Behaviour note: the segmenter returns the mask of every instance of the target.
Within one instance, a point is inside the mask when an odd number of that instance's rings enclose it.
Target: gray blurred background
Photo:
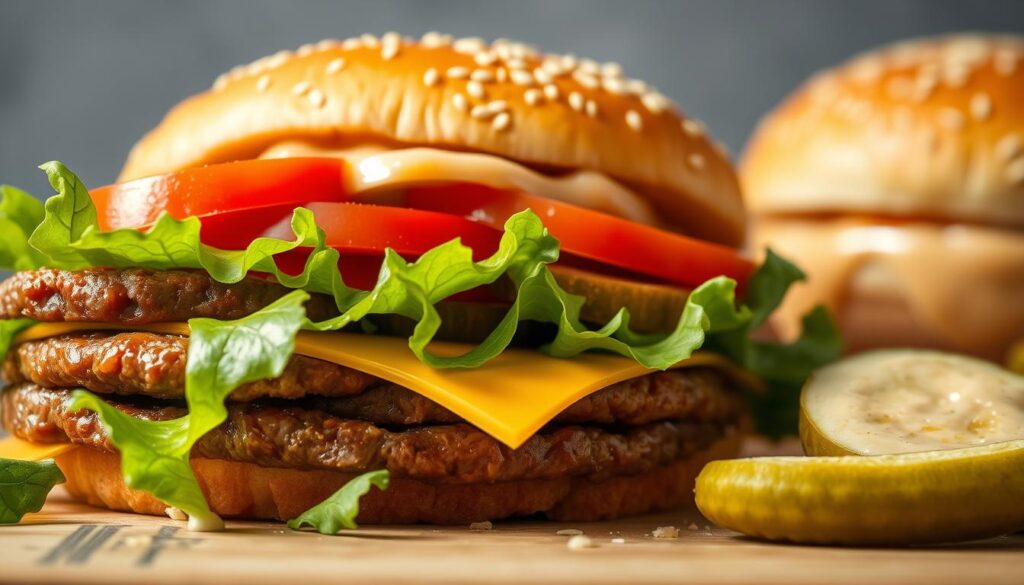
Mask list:
[[[628,75],[645,79],[679,102],[687,112],[705,120],[715,134],[738,152],[758,118],[811,73],[867,48],[900,38],[960,30],[1024,31],[1024,1],[889,0],[661,1],[506,0],[498,2],[455,0],[296,1],[292,0],[90,1],[0,0],[0,182],[19,185],[45,197],[51,192],[35,165],[60,158],[94,187],[113,180],[131,144],[180,99],[207,88],[218,74],[237,64],[311,41],[393,30],[412,36],[434,29],[461,36],[506,37],[522,40],[552,51],[620,62]]]

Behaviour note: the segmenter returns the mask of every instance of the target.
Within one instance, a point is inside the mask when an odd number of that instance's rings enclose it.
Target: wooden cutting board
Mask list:
[[[694,509],[607,523],[498,522],[491,531],[472,531],[467,527],[365,527],[333,537],[288,531],[282,524],[231,521],[225,533],[188,533],[180,521],[108,512],[75,503],[58,488],[40,513],[28,516],[21,525],[0,527],[0,582],[133,583],[233,583],[332,583],[379,584],[396,582],[460,584],[545,583],[693,583],[769,584],[835,583],[908,584],[979,583],[1021,583],[1021,567],[1024,562],[1024,534],[955,546],[897,550],[791,546],[757,542],[708,525]],[[555,534],[560,529],[579,529],[592,539],[596,547],[571,551],[566,544],[569,536]],[[657,527],[671,525],[681,529],[677,539],[655,539],[649,534]]]

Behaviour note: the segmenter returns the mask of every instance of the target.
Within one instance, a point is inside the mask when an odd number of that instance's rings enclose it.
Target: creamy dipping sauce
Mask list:
[[[259,158],[333,157],[346,159],[356,171],[348,188],[357,193],[386,188],[400,188],[404,186],[442,182],[461,182],[479,184],[495,188],[516,189],[615,215],[636,222],[651,225],[659,225],[656,214],[644,198],[603,174],[591,171],[576,171],[557,177],[544,175],[512,161],[497,156],[420,147],[391,150],[378,146],[360,146],[336,149],[324,148],[302,141],[291,141],[275,144],[264,151]]]
[[[965,447],[1024,438],[1024,378],[980,360],[936,352],[908,350],[888,350],[868,353],[839,362],[816,372],[803,396],[804,413],[832,440],[854,451],[865,454],[903,453]]]

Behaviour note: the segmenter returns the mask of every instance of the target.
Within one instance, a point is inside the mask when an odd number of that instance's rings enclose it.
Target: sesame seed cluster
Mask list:
[[[958,140],[964,133],[999,128],[1000,108],[1017,112],[1024,111],[1024,91],[1000,104],[990,92],[983,89],[971,90],[975,80],[979,88],[987,84],[980,77],[990,75],[999,78],[1010,78],[1024,74],[1024,42],[1012,38],[959,35],[955,37],[909,41],[853,58],[847,65],[816,76],[809,85],[810,107],[798,118],[791,118],[777,129],[784,140],[798,140],[814,132],[824,117],[838,117],[850,123],[864,126],[876,135],[877,145],[912,132],[921,139],[924,147],[933,150]],[[992,145],[997,160],[1003,165],[1004,178],[1010,184],[1024,184],[1024,129],[1009,128]]]
[[[284,51],[235,68],[217,78],[213,86],[215,92],[244,79],[253,79],[257,93],[264,93],[274,85],[274,71],[294,58],[327,51],[342,52],[371,49],[378,52],[383,62],[399,59],[410,48],[454,51],[471,59],[471,64],[441,68],[427,66],[422,72],[422,83],[427,87],[447,86],[451,89],[450,106],[498,132],[514,130],[516,111],[505,99],[492,98],[491,93],[506,92],[510,86],[522,92],[522,100],[529,108],[560,105],[579,115],[601,123],[622,124],[633,132],[641,133],[658,117],[669,113],[677,119],[679,131],[691,140],[706,138],[704,126],[697,120],[683,116],[671,100],[643,81],[626,77],[618,63],[601,63],[572,55],[543,54],[529,45],[504,39],[488,43],[477,37],[459,38],[435,32],[427,33],[417,40],[390,32],[379,37],[368,34],[344,40],[327,40],[302,46],[294,52]],[[330,99],[310,81],[304,80],[294,84],[290,90],[297,98],[306,100],[311,108],[324,108]],[[602,94],[619,96],[626,107],[622,115],[604,111],[598,102]],[[329,60],[324,71],[330,77],[346,71],[347,59],[343,55]],[[687,157],[688,166],[699,171],[708,164],[701,152],[692,152]],[[722,144],[709,139],[711,145],[726,160],[730,155]]]

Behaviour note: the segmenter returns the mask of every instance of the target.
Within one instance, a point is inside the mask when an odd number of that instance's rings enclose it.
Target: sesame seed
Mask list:
[[[510,126],[511,122],[511,115],[507,112],[501,112],[495,116],[492,122],[492,127],[498,131],[502,131],[506,129]]]
[[[336,74],[342,70],[346,63],[344,58],[339,57],[332,60],[328,63],[325,69],[327,74]]]
[[[548,57],[541,65],[542,69],[553,77],[561,75],[564,71],[560,61],[554,57]]]
[[[311,90],[311,86],[309,82],[305,81],[300,81],[295,84],[292,89],[292,93],[297,96],[301,96],[307,94]]]
[[[222,91],[227,85],[229,81],[229,78],[227,74],[222,74],[215,79],[213,86],[214,91]]]
[[[962,128],[965,121],[964,116],[960,111],[950,107],[943,107],[938,113],[938,120],[941,125],[950,130],[958,130]]]
[[[400,49],[400,45],[396,43],[393,44],[389,43],[385,43],[382,47],[381,52],[381,56],[383,60],[388,61],[392,59],[398,55]]]
[[[440,78],[437,68],[430,68],[425,71],[423,78],[423,81],[426,86],[431,87],[437,84]]]
[[[446,73],[446,77],[450,79],[464,79],[469,75],[469,71],[467,67],[456,66],[448,69]]]
[[[534,81],[533,75],[529,72],[521,69],[513,69],[508,73],[512,82],[518,85],[532,85]]]
[[[571,54],[561,56],[560,61],[560,65],[563,70],[570,71],[575,69],[577,65],[577,60],[575,56]]]
[[[486,106],[491,113],[499,113],[506,110],[508,107],[507,100],[491,100]]]
[[[600,74],[604,77],[613,78],[617,78],[622,76],[622,68],[618,63],[612,62],[601,64]]]
[[[341,45],[342,50],[349,51],[362,47],[362,41],[358,38],[350,38],[343,41]]]
[[[626,543],[626,539],[619,537],[611,539],[611,544],[621,545]]]
[[[282,50],[269,57],[266,62],[266,68],[271,69],[279,67],[287,62],[291,56],[290,51]]]
[[[578,70],[573,73],[573,78],[579,83],[585,87],[590,89],[594,89],[600,86],[598,78],[581,70]]]
[[[263,75],[256,81],[256,88],[258,93],[264,93],[270,86],[272,81],[270,75]]]
[[[635,79],[630,79],[625,81],[625,86],[627,91],[635,95],[641,95],[647,92],[647,87],[646,83],[641,80]]]
[[[571,550],[581,550],[587,548],[592,548],[596,546],[591,539],[584,535],[574,535],[569,538],[567,542],[567,547]]]
[[[497,59],[497,55],[492,52],[486,51],[479,51],[474,56],[474,60],[477,65],[484,67],[492,65]]]
[[[595,76],[600,74],[600,65],[595,61],[591,59],[582,59],[579,64],[579,70],[584,73]]]
[[[998,141],[995,148],[996,153],[999,158],[1004,161],[1009,161],[1014,158],[1022,152],[1022,142],[1020,136],[1016,134],[1007,134]]]
[[[688,156],[687,160],[690,166],[697,170],[701,170],[705,168],[706,164],[705,158],[701,155],[697,153],[693,153]]]
[[[553,82],[553,76],[547,71],[541,67],[539,67],[533,70],[533,76],[536,81],[540,84],[544,85]]]
[[[180,509],[176,507],[166,507],[165,510],[165,514],[173,520],[180,521],[185,521],[189,519],[186,513]]]
[[[966,84],[970,74],[970,69],[968,66],[961,64],[954,64],[947,67],[943,73],[943,80],[945,84],[951,87],[960,87]]]
[[[568,102],[571,108],[576,111],[581,111],[585,106],[585,101],[582,95],[578,92],[571,92],[568,97]]]
[[[534,106],[538,104],[541,100],[543,96],[541,90],[535,88],[527,89],[524,95],[524,99],[528,105]]]
[[[481,51],[484,49],[485,45],[484,41],[477,37],[469,37],[467,38],[460,38],[453,43],[453,48],[456,52],[471,55]]]
[[[470,79],[484,83],[490,82],[494,80],[494,74],[492,71],[485,69],[476,69],[470,74]]]
[[[557,86],[553,84],[549,84],[544,86],[543,90],[544,94],[549,100],[554,101],[558,99],[559,95],[559,90]]]
[[[452,95],[452,103],[455,109],[465,112],[468,108],[468,101],[464,94],[457,93]]]
[[[997,73],[1002,76],[1010,76],[1015,72],[1017,65],[1018,58],[1016,54],[1009,50],[1005,50],[1005,51],[997,53],[994,59],[994,67]]]
[[[318,51],[325,51],[340,48],[341,44],[340,40],[334,39],[324,39],[315,44]]]
[[[317,89],[313,89],[308,94],[307,98],[311,105],[315,107],[323,107],[326,102],[326,98],[322,91]]]
[[[598,106],[594,100],[587,100],[585,104],[585,111],[588,117],[596,118],[598,114]]]
[[[482,522],[475,522],[470,524],[469,529],[472,531],[489,531],[493,529],[493,524],[489,521],[484,521]]]
[[[516,69],[521,70],[527,69],[527,63],[523,59],[519,58],[511,58],[505,60],[505,64],[509,69],[516,70]]]
[[[441,37],[440,33],[436,31],[430,31],[421,36],[421,44],[428,47],[434,47],[439,46]]]
[[[485,98],[486,94],[485,90],[482,84],[478,81],[470,80],[472,81],[467,82],[466,89],[467,93],[472,97],[479,99]]]
[[[470,116],[475,119],[485,119],[489,118],[495,114],[489,110],[486,104],[479,104],[472,107],[470,111]]]
[[[681,127],[686,134],[692,137],[700,137],[704,132],[703,126],[699,121],[692,119],[684,119],[681,123]]]
[[[372,34],[367,33],[360,36],[360,40],[362,45],[372,48],[376,48],[379,44],[379,40]]]
[[[616,95],[622,95],[627,92],[625,84],[621,79],[609,77],[605,77],[600,81],[604,90]]]
[[[1009,163],[1006,168],[1006,176],[1011,183],[1017,183],[1024,182],[1024,157],[1019,157]]]
[[[977,93],[972,96],[970,103],[970,111],[973,118],[980,121],[987,119],[991,115],[992,109],[992,102],[990,97],[985,93]]]
[[[643,127],[643,122],[641,117],[639,113],[634,110],[628,110],[625,115],[625,120],[628,126],[635,131],[640,131]]]
[[[508,76],[507,69],[501,67],[496,70],[495,76],[497,81],[503,83],[507,80]]]
[[[400,34],[394,31],[390,31],[381,36],[381,42],[386,45],[396,45],[400,44],[402,39]]]
[[[313,53],[317,48],[312,44],[305,44],[296,49],[296,54],[301,57],[307,56]]]
[[[647,110],[654,114],[659,114],[668,106],[668,99],[663,95],[657,92],[647,92],[641,97],[641,101]]]

